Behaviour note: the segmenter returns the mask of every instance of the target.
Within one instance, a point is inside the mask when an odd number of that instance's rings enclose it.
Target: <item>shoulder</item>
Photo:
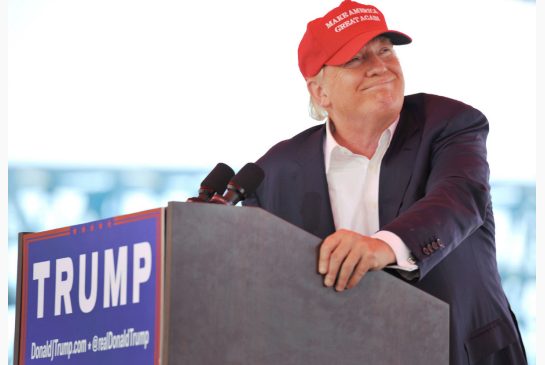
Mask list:
[[[477,114],[482,115],[481,112],[472,106],[461,101],[446,97],[432,94],[420,93],[405,96],[403,110],[415,113],[427,119],[449,119],[465,113],[477,115]]]
[[[269,149],[257,162],[257,163],[263,167],[275,164],[279,162],[285,163],[288,160],[297,160],[300,156],[304,155],[310,151],[314,151],[318,148],[322,149],[322,144],[325,133],[325,124],[320,124],[307,129],[289,139],[279,142]]]
[[[486,118],[482,112],[472,106],[458,100],[438,95],[420,93],[406,96],[404,102],[402,113],[412,118],[415,123],[423,125],[425,129],[448,128],[464,128],[472,125],[487,126],[488,122]]]

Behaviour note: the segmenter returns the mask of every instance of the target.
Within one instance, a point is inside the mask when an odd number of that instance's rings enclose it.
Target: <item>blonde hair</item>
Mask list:
[[[309,113],[310,117],[318,121],[323,121],[328,118],[328,114],[326,110],[324,109],[313,100],[312,95],[310,95],[309,104]],[[317,82],[321,82],[322,81],[323,73],[324,68],[322,67],[319,72],[319,73],[314,76],[309,78],[309,79],[313,79],[317,81]]]

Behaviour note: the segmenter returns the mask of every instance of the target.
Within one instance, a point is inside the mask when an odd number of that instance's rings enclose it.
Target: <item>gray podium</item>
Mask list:
[[[169,203],[167,211],[166,254],[165,342],[164,364],[225,364],[294,365],[405,364],[448,364],[449,309],[447,304],[384,272],[369,272],[356,288],[339,293],[322,285],[322,276],[317,273],[317,256],[320,239],[258,208],[225,206],[197,203],[174,203]]]

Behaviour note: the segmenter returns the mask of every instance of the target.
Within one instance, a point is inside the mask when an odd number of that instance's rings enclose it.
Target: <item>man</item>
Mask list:
[[[486,156],[487,120],[479,111],[460,102],[434,95],[420,94],[404,97],[404,76],[392,46],[411,43],[408,35],[388,29],[382,13],[374,7],[346,0],[324,16],[310,22],[299,46],[299,67],[307,83],[313,116],[327,116],[327,121],[275,146],[257,162],[265,170],[266,178],[254,196],[245,203],[260,206],[282,218],[324,239],[320,249],[318,266],[326,286],[341,291],[355,287],[367,271],[383,269],[450,304],[450,364],[525,364],[526,359],[517,324],[501,286],[495,258],[494,226],[488,181],[489,171]]]

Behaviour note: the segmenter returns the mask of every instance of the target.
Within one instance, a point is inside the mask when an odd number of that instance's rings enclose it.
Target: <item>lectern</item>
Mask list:
[[[322,285],[322,276],[317,273],[317,256],[320,239],[258,208],[243,208],[196,204],[170,203],[167,212],[166,284],[169,307],[166,323],[168,327],[168,364],[370,364],[448,364],[448,305],[384,272],[369,272],[355,289],[339,293]]]
[[[131,260],[133,250],[128,252],[127,278],[128,282],[127,297],[132,298],[136,289],[142,295],[152,285],[151,293],[161,293],[154,302],[161,311],[155,317],[157,331],[150,330],[149,347],[121,347],[92,352],[92,335],[84,331],[79,335],[71,333],[72,338],[91,342],[90,350],[72,355],[71,361],[80,364],[96,362],[99,355],[101,363],[122,363],[123,352],[159,353],[142,363],[157,364],[234,364],[286,365],[357,364],[377,365],[388,364],[448,364],[449,308],[447,304],[385,272],[369,272],[355,288],[339,293],[322,285],[323,279],[317,271],[317,261],[320,239],[259,208],[222,206],[212,204],[171,202],[166,209],[160,209],[161,249],[151,249],[149,279],[146,259]],[[30,359],[18,353],[31,351],[32,329],[21,327],[30,322],[20,316],[34,315],[35,308],[20,309],[22,303],[35,293],[31,291],[23,292],[23,285],[19,284],[17,333],[26,333],[26,338],[18,336],[15,357],[23,363],[68,363],[65,355],[47,359]],[[108,314],[109,310],[136,310],[130,299],[125,305],[100,309]],[[19,282],[33,283],[32,274],[20,271]],[[136,317],[123,327],[143,331]],[[77,303],[78,291],[76,283],[70,294],[73,303]],[[78,313],[82,310],[73,304],[72,311],[84,318],[94,313]],[[57,257],[68,256],[62,252],[54,252],[51,262]],[[56,317],[50,313],[49,323],[54,323]],[[135,273],[141,274],[135,285]],[[134,243],[120,239],[125,245]],[[51,310],[45,307],[45,316]]]

